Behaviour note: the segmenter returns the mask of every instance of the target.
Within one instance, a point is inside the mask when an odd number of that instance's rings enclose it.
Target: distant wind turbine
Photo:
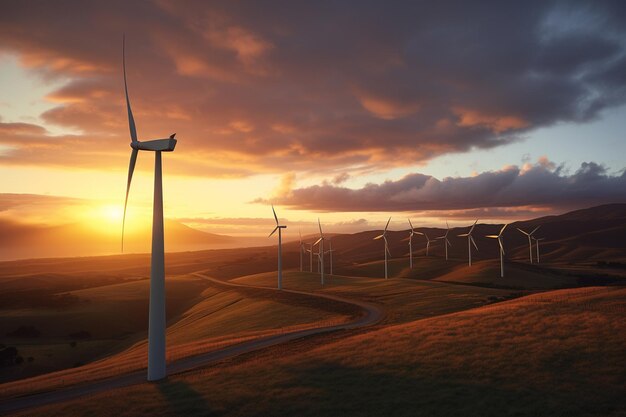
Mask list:
[[[166,377],[166,341],[165,337],[166,327],[165,292],[164,237],[163,211],[162,170],[161,152],[173,152],[177,142],[173,133],[169,138],[144,141],[139,141],[129,99],[126,77],[125,62],[125,39],[123,39],[123,67],[124,85],[132,149],[130,159],[124,208],[122,231],[122,252],[123,250],[123,239],[128,198],[132,178],[139,150],[155,152],[155,172],[153,206],[152,241],[150,285],[148,344],[148,371],[147,380],[154,381]]]
[[[448,246],[452,246],[448,238],[449,230],[450,232],[449,226],[447,220],[446,223],[446,233],[442,236],[436,238],[437,240],[442,239],[444,240],[445,256],[447,262],[448,259]],[[430,241],[425,233],[423,233],[424,235],[427,239],[427,254],[428,252],[428,247],[430,243]]]
[[[324,285],[324,248],[323,250],[324,244],[324,240],[325,240],[319,218],[318,219],[318,223],[320,234],[320,238],[313,244],[315,245],[319,244],[319,252],[318,250],[320,261],[321,284],[322,285]]]
[[[477,250],[478,250],[477,246],[473,238],[472,233],[476,224],[478,220],[476,220],[474,224],[471,227],[468,233],[457,235],[460,237],[467,237],[468,239],[468,258],[469,266],[471,266],[471,244],[473,244],[476,249]]]
[[[539,263],[539,257],[540,253],[539,248],[539,243],[540,241],[546,239],[544,238],[535,238],[533,235],[532,239],[535,241],[536,247],[536,255],[537,263]]]
[[[426,239],[426,256],[429,256],[429,248],[431,241],[426,232],[418,232],[420,231],[414,233],[421,235],[423,235]]]
[[[329,254],[330,268],[330,274],[332,277],[333,273],[333,255],[332,255],[334,251],[332,248],[332,239],[328,239],[329,243],[329,251],[328,249],[325,253]]]
[[[375,237],[374,240],[381,239],[381,237],[384,241],[384,247],[385,269],[385,279],[388,279],[388,264],[387,266],[388,258],[388,253],[390,256],[390,253],[388,247],[388,243],[386,238],[386,234],[387,230],[391,217],[389,217],[389,219],[386,225],[382,234],[378,236]]]
[[[303,255],[306,250],[305,248],[305,244],[303,243],[302,238],[301,231],[299,230],[299,242],[300,262],[300,272],[303,272]]]
[[[529,257],[531,265],[533,263],[532,246],[532,242],[531,240],[533,236],[532,235],[541,227],[539,226],[538,226],[529,233],[519,228],[516,229],[527,236],[529,245]]]
[[[272,232],[267,236],[270,237],[278,230],[278,289],[281,290],[282,288],[282,230],[288,226],[280,225],[273,205],[272,204],[272,209],[276,224],[276,226]]]
[[[312,274],[313,270],[313,243],[309,243],[310,247],[311,248],[306,249],[307,253],[308,251],[310,255],[310,271]]]
[[[497,239],[498,241],[500,252],[501,273],[501,277],[504,277],[503,256],[505,252],[503,245],[502,236],[504,231],[508,225],[509,224],[505,224],[501,229],[498,235],[488,235],[485,237],[490,238]]]
[[[412,241],[412,237],[416,234],[413,227],[411,222],[410,219],[407,219],[409,223],[410,227],[410,232],[408,240],[409,242],[409,247],[410,265],[410,269],[414,268],[413,267],[413,258]],[[422,233],[417,232],[421,235]]]

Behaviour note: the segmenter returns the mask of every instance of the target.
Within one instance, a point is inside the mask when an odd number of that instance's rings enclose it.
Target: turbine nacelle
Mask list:
[[[174,151],[175,147],[178,141],[172,137],[169,138],[152,140],[146,141],[132,141],[130,144],[131,148],[135,150],[150,151],[154,151],[169,152]]]

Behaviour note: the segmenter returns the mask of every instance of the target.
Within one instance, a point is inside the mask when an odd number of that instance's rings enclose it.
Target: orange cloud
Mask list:
[[[480,111],[464,108],[456,107],[452,110],[459,118],[458,125],[464,127],[486,127],[495,132],[496,133],[501,133],[510,130],[521,129],[529,126],[529,123],[521,118],[516,116],[491,115]]]

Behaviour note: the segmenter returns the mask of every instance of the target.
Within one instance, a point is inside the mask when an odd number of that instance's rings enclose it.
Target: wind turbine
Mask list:
[[[445,254],[446,262],[448,259],[448,246],[452,246],[448,238],[449,230],[450,232],[449,226],[447,220],[446,223],[446,233],[442,236],[435,238],[436,239],[443,239],[444,241]],[[422,234],[427,238],[427,255],[428,253],[428,247],[430,243],[430,241],[425,233]]]
[[[299,230],[299,236],[300,240],[299,240],[300,260],[300,272],[303,272],[303,253],[306,251],[305,246],[305,245],[302,240],[301,230]]]
[[[305,250],[310,253],[310,270],[311,274],[313,271],[313,267],[312,269],[313,263],[313,250],[312,252],[313,247],[313,243],[310,243],[310,248]]]
[[[147,380],[154,381],[166,377],[166,341],[165,336],[166,328],[165,290],[164,243],[163,207],[162,172],[162,164],[161,153],[173,151],[177,142],[173,133],[169,138],[144,141],[139,141],[129,99],[126,77],[125,62],[125,39],[123,39],[123,67],[124,85],[131,141],[131,154],[128,175],[122,229],[122,253],[126,211],[131,182],[139,150],[155,152],[155,173],[153,203],[152,243],[150,281],[149,318],[148,341],[148,371]]]
[[[269,234],[268,238],[272,236],[278,230],[278,289],[281,290],[282,288],[282,229],[288,228],[286,227],[288,226],[280,225],[273,205],[272,204],[272,209],[276,224],[276,226],[273,231]]]
[[[505,224],[500,231],[498,235],[488,235],[485,237],[489,238],[493,238],[498,240],[500,250],[501,276],[502,277],[504,277],[503,258],[503,256],[505,253],[502,240],[502,235],[508,224]]]
[[[536,247],[536,253],[537,263],[539,263],[539,253],[540,255],[539,246],[539,241],[546,239],[544,238],[537,238],[533,237],[531,238],[535,241]]]
[[[329,254],[330,262],[330,274],[332,277],[333,273],[333,259],[332,254],[334,251],[332,248],[332,239],[328,239],[329,243],[329,250],[328,250],[324,253],[328,253]]]
[[[457,235],[460,237],[467,237],[468,239],[468,254],[469,266],[471,266],[471,244],[473,244],[476,249],[477,250],[478,250],[477,246],[472,236],[472,233],[475,226],[478,220],[476,220],[474,224],[471,227],[468,233]]]
[[[388,254],[390,254],[388,247],[388,243],[386,238],[386,234],[387,230],[391,217],[390,217],[384,229],[383,234],[380,235],[375,237],[374,240],[376,240],[382,238],[384,241],[384,245],[385,267],[385,279],[388,279],[388,267],[387,263],[388,259]]]
[[[533,234],[538,230],[540,226],[538,226],[529,233],[519,228],[517,228],[517,230],[526,235],[528,239],[529,247],[529,255],[531,265],[533,263],[532,248],[532,243],[531,239]]]
[[[409,241],[409,245],[410,265],[410,269],[414,268],[413,267],[413,263],[412,238],[414,234],[416,234],[413,227],[411,222],[410,219],[407,219],[409,223],[410,227],[410,232],[408,240]],[[416,232],[419,234],[423,234],[424,233]]]
[[[423,235],[426,239],[427,240],[426,245],[426,256],[430,255],[429,254],[429,248],[431,240],[425,232],[415,232],[416,234]]]
[[[320,238],[312,245],[317,245],[318,243],[320,244],[319,251],[320,264],[321,280],[321,285],[324,285],[324,252],[323,247],[324,241],[324,237],[319,218],[318,219],[318,223],[320,234]]]

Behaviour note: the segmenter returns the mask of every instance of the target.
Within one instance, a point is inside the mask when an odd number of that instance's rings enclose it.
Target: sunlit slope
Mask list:
[[[511,290],[479,287],[409,279],[389,279],[337,276],[325,276],[326,285],[322,288],[319,275],[289,271],[283,275],[283,288],[290,289],[312,291],[318,291],[376,303],[382,306],[386,312],[385,323],[398,323],[462,310],[480,306],[514,296],[520,295]],[[236,282],[248,285],[275,286],[276,281],[275,274],[257,274],[232,280]]]
[[[209,368],[200,373],[177,376],[160,385],[145,384],[30,412],[22,415],[61,416],[76,413],[98,416],[105,414],[100,404],[107,402],[106,414],[166,416],[180,412],[185,415],[262,416],[272,415],[327,416],[363,415],[426,416],[622,416],[626,403],[624,394],[626,358],[623,347],[626,343],[626,323],[623,319],[625,288],[586,288],[550,292],[468,311],[394,326],[340,340],[301,354],[277,357],[269,353],[248,361]]]
[[[147,346],[145,340],[147,333],[148,289],[147,280],[72,292],[85,301],[79,308],[73,309],[46,320],[46,311],[37,312],[47,333],[32,346],[33,341],[9,340],[21,350],[36,357],[31,375],[45,371],[53,373],[0,385],[1,395],[10,395],[55,387],[63,383],[72,383],[114,375],[145,367],[147,362]],[[336,302],[322,302],[307,296],[289,295],[263,289],[233,288],[215,284],[195,276],[169,278],[167,284],[168,317],[167,340],[169,361],[254,338],[299,329],[344,322],[361,313],[359,308]],[[50,336],[53,330],[62,335],[74,328],[85,329],[92,332],[93,339],[79,342],[74,348],[69,345],[70,339]],[[78,365],[79,359],[88,364],[76,368],[55,372],[51,371]],[[52,356],[43,358],[41,352],[52,352]],[[24,378],[29,375],[23,373],[12,377]],[[23,315],[18,320],[26,320]]]
[[[499,260],[475,261],[470,268],[467,263],[458,266],[451,272],[438,276],[434,281],[450,282],[506,288],[519,289],[554,289],[578,286],[578,278],[565,275],[555,274],[548,269],[543,269],[537,266],[531,266],[523,264],[504,262],[505,273],[504,277],[500,277],[500,264]]]

